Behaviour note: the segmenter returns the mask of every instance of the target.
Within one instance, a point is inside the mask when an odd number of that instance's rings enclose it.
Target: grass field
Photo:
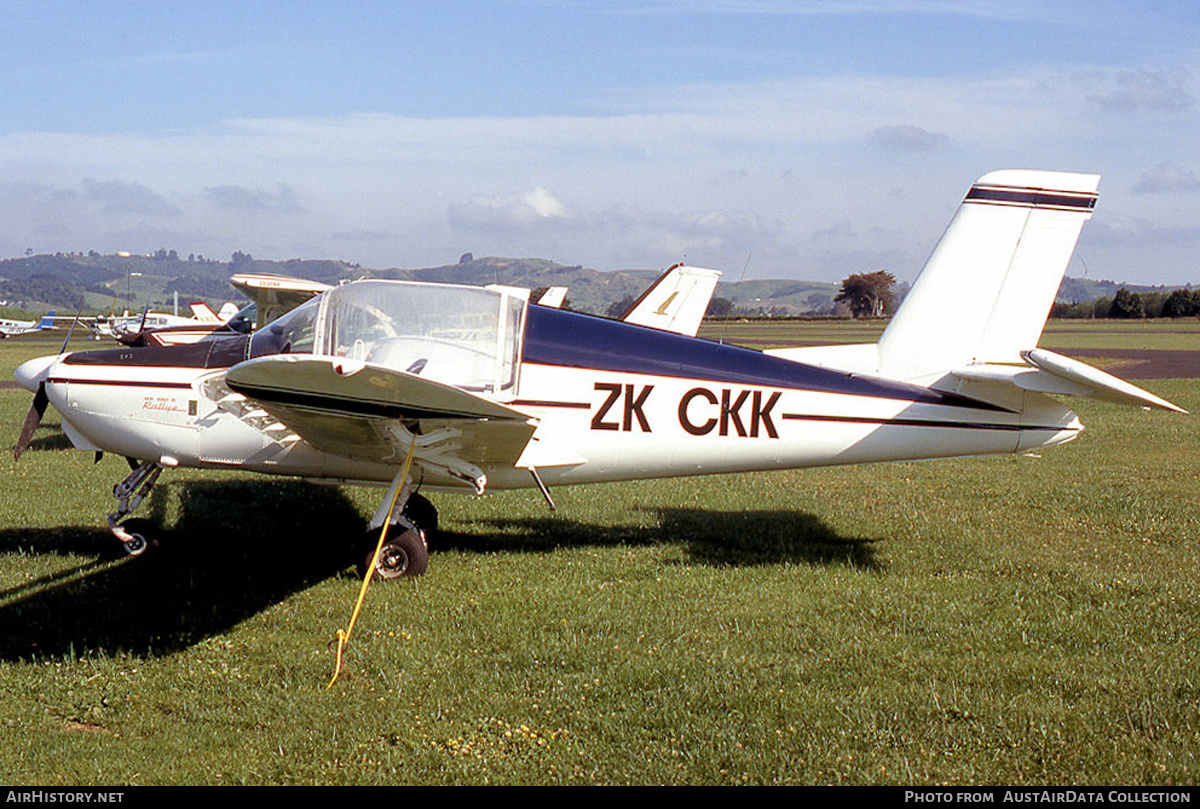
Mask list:
[[[1015,456],[558,489],[553,515],[535,492],[438,499],[444,533],[425,578],[371,587],[339,682],[329,690],[335,631],[346,624],[359,585],[346,544],[365,524],[380,492],[319,487],[249,475],[170,471],[142,512],[162,525],[162,546],[138,559],[121,559],[103,523],[125,461],[70,450],[52,411],[21,463],[0,457],[0,778],[8,784],[1192,784],[1200,771],[1200,473],[1197,418],[1076,401],[1088,429],[1079,440],[1036,457]],[[1174,327],[1148,324],[1143,339],[1105,324],[1050,324],[1046,346],[1200,350],[1196,322]],[[820,341],[817,327],[732,324],[753,344]],[[1141,383],[1193,412],[1200,410],[1200,386],[1190,378]],[[0,419],[13,442],[31,397],[23,390],[0,390]],[[49,343],[0,342],[0,379]],[[833,338],[868,339],[850,324]]]

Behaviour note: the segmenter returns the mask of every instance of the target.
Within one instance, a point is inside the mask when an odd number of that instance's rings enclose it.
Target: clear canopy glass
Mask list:
[[[407,372],[472,391],[496,393],[510,389],[515,385],[526,298],[514,290],[394,281],[361,281],[334,288],[262,328],[253,338],[251,356],[273,353],[308,353],[349,358]]]

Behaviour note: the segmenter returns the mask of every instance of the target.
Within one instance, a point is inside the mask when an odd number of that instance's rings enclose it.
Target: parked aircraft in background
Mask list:
[[[254,302],[240,309],[230,302],[223,306],[220,315],[216,315],[203,303],[192,303],[194,313],[201,306],[196,318],[164,326],[150,326],[116,338],[131,346],[167,346],[182,345],[209,340],[243,336],[251,333],[259,322],[275,318],[317,294],[330,288],[328,284],[270,274],[236,274],[230,278],[230,283]]]
[[[621,318],[624,322],[671,331],[689,336],[697,334],[721,274],[717,271],[677,264],[666,271],[635,301]]]
[[[56,328],[55,319],[55,311],[52,310],[39,320],[26,321],[7,319],[0,319],[0,339],[27,333],[49,329]]]
[[[436,528],[436,509],[415,489],[482,493],[490,489],[538,487],[552,508],[551,488],[577,483],[707,474],[739,475],[760,470],[1021,452],[1070,441],[1083,429],[1078,417],[1050,394],[1078,395],[1180,411],[1168,401],[1084,364],[1036,347],[1039,336],[1083,223],[1093,214],[1098,176],[1031,171],[991,172],[973,185],[902,305],[876,345],[760,352],[694,338],[691,318],[665,321],[674,331],[529,304],[529,290],[366,279],[327,289],[247,336],[180,346],[92,351],[30,360],[14,376],[36,396],[15,451],[20,455],[49,403],[61,412],[63,429],[77,449],[123,455],[134,469],[114,490],[118,505],[107,523],[131,554],[146,548],[145,529],[124,521],[165,468],[235,469],[344,483],[390,486],[371,524],[393,526],[375,571],[384,578],[422,573],[428,561],[426,539]],[[663,288],[644,297],[654,316],[671,312],[671,294]]]
[[[568,288],[563,286],[549,286],[536,302],[537,304],[554,308],[561,308],[565,302]]]

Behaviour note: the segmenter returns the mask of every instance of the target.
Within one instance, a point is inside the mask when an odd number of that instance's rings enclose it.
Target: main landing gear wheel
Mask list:
[[[428,550],[420,531],[406,520],[392,526],[389,530],[388,537],[380,550],[379,558],[372,572],[372,578],[376,580],[391,580],[422,575],[428,567]],[[364,569],[369,568],[374,560],[374,548],[366,554]]]

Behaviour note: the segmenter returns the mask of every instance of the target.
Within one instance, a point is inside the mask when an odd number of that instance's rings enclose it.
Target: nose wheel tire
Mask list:
[[[119,526],[120,532],[121,547],[127,556],[134,557],[141,556],[148,550],[152,543],[149,538],[153,523],[148,520],[135,518],[127,521]]]
[[[123,544],[123,549],[128,556],[134,557],[142,555],[148,549],[149,545],[148,541],[140,535],[135,534],[133,539],[129,542]]]

